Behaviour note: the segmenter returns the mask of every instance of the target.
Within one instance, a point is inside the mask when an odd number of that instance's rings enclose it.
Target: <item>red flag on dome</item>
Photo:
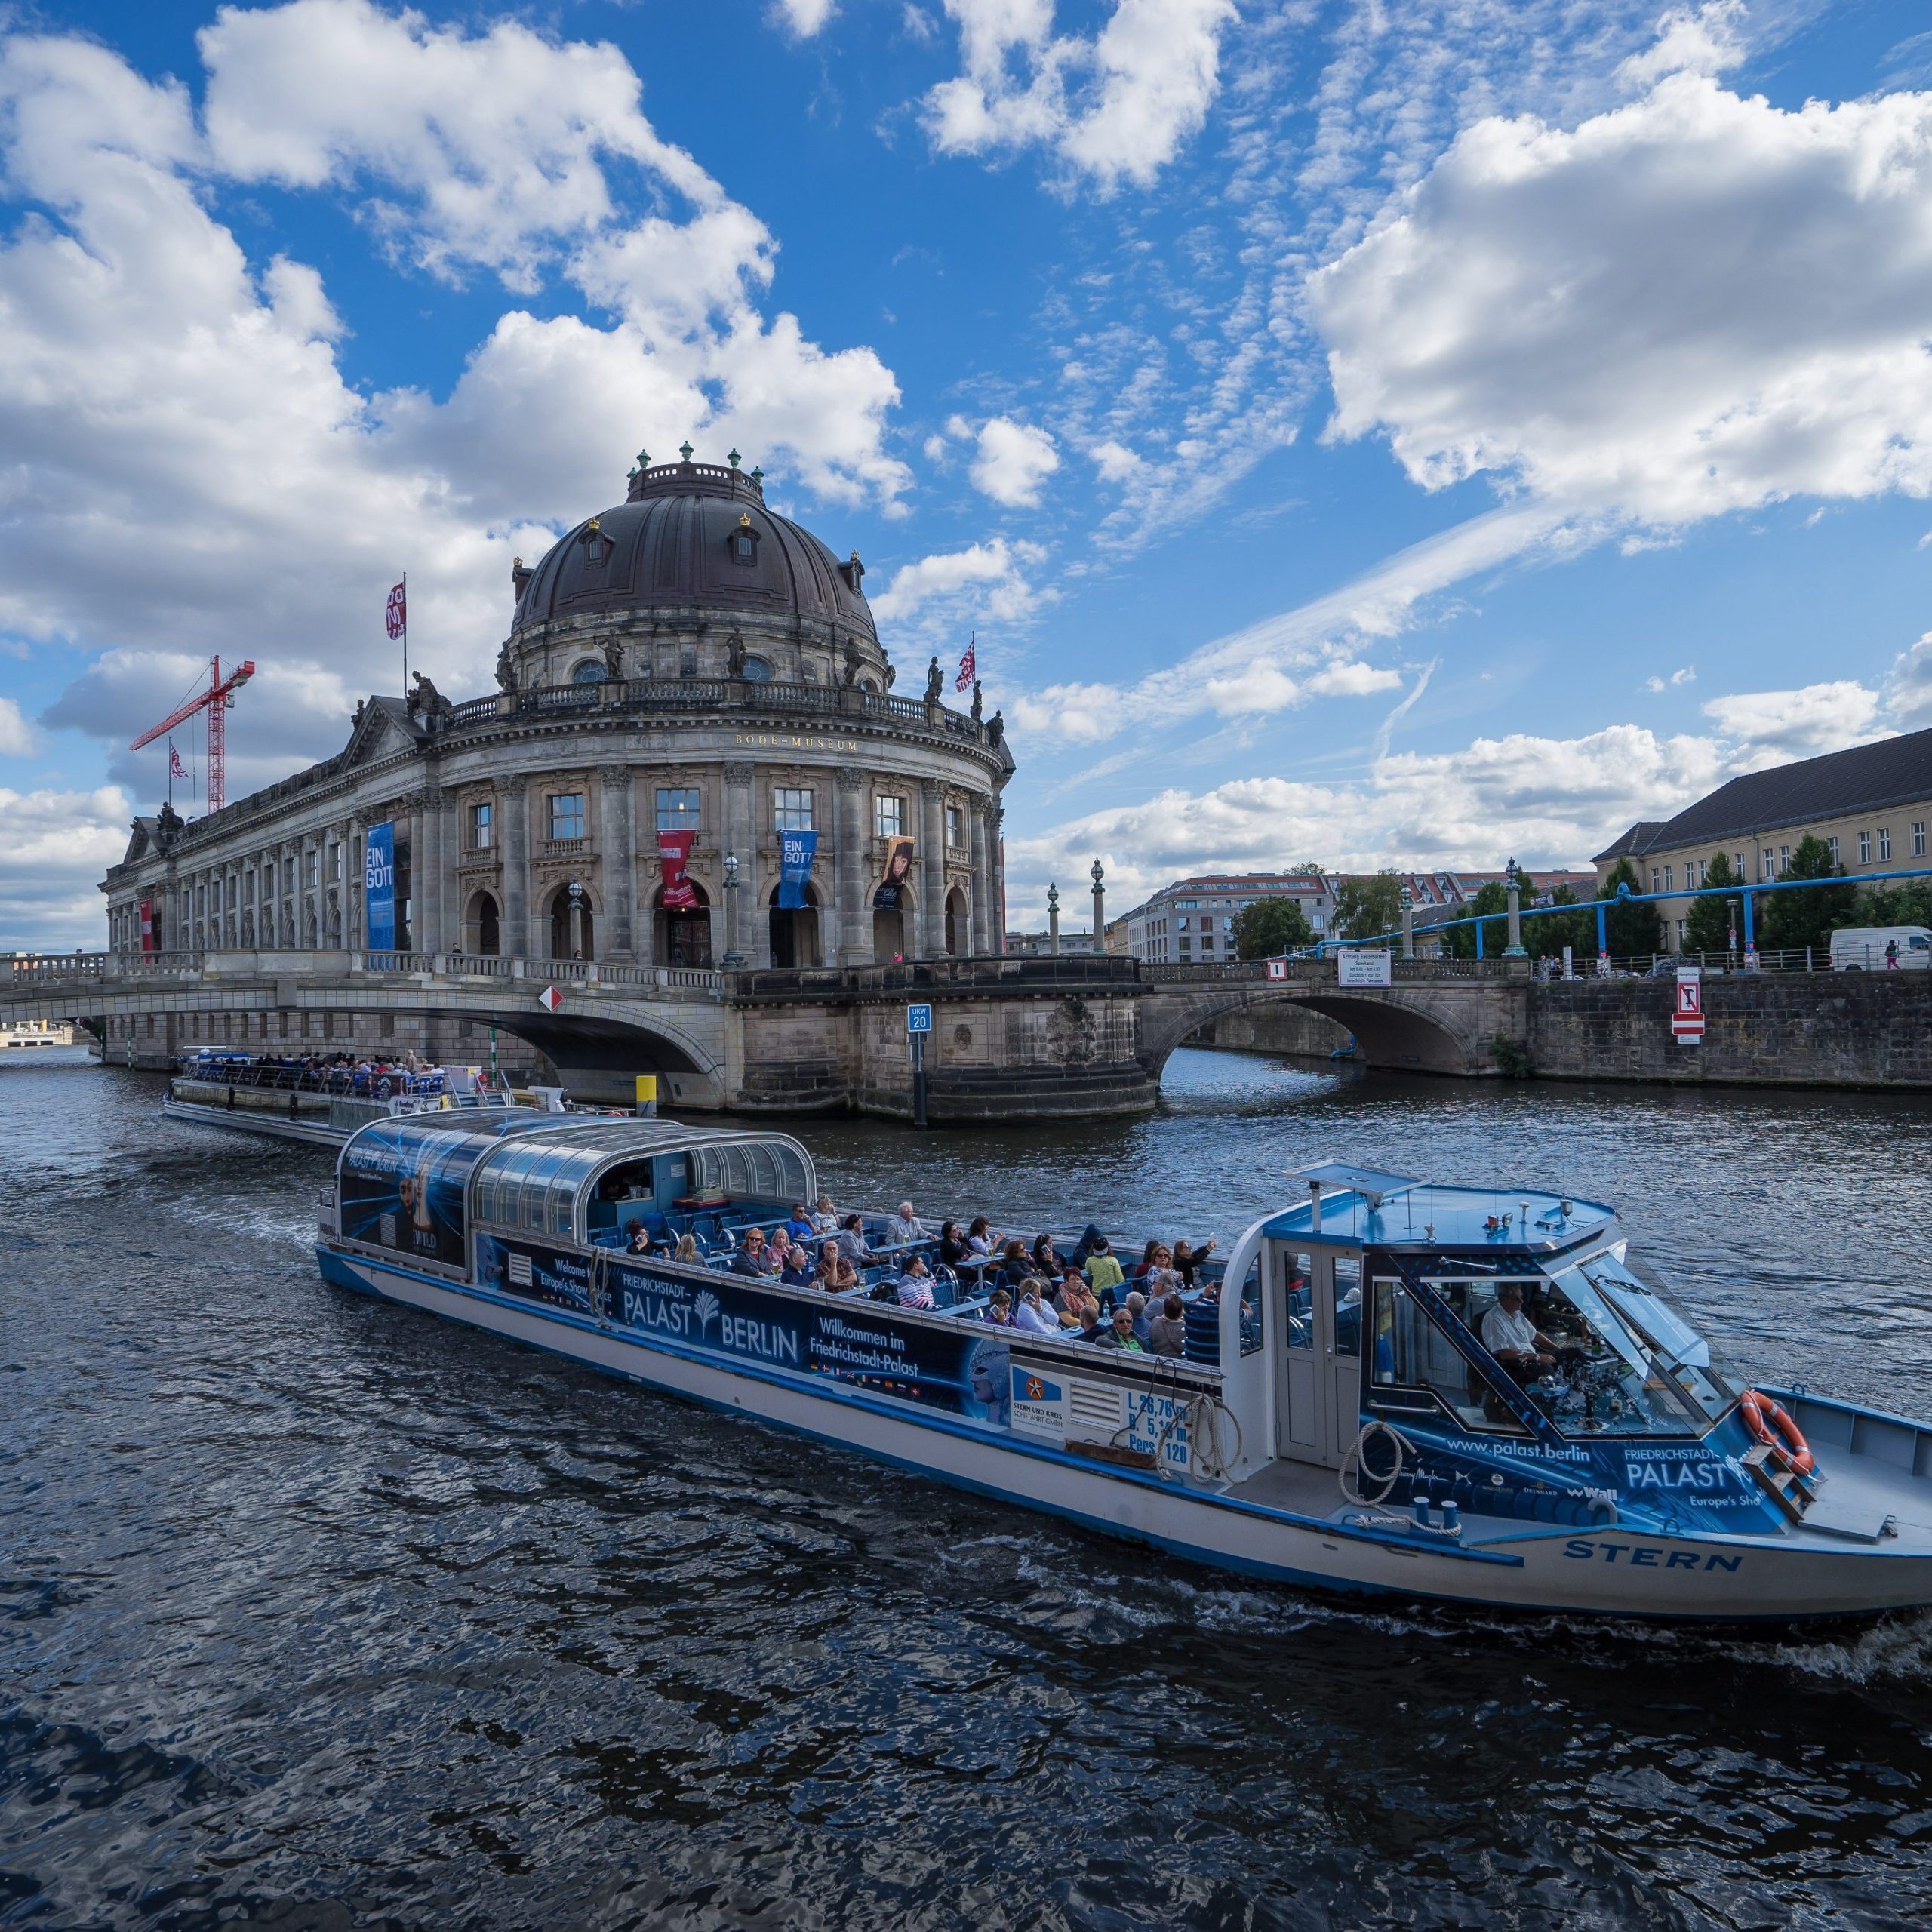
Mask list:
[[[389,594],[386,610],[387,634],[392,640],[403,636],[406,631],[406,578],[392,588]]]
[[[964,691],[974,682],[977,678],[976,636],[962,657],[955,682],[955,691]]]

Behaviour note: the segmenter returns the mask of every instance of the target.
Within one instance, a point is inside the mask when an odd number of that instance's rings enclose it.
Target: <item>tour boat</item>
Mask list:
[[[884,1302],[917,1244],[894,1246],[884,1214],[864,1215],[869,1260],[858,1290],[837,1296],[738,1271],[739,1244],[820,1192],[806,1149],[784,1134],[503,1109],[382,1118],[352,1134],[323,1198],[318,1257],[324,1277],[992,1497],[1227,1571],[1290,1586],[1534,1611],[1680,1620],[1769,1622],[1867,1614],[1932,1604],[1932,1428],[1804,1391],[1738,1389],[1713,1367],[1706,1343],[1636,1272],[1613,1209],[1535,1191],[1444,1186],[1331,1162],[1299,1171],[1303,1196],[1254,1222],[1186,1296],[1184,1355],[1157,1356],[994,1324],[972,1271],[940,1276],[931,1309]],[[632,1252],[633,1223],[660,1242],[692,1235],[694,1260]],[[1510,1364],[1494,1312],[1527,1324],[1537,1340]]]

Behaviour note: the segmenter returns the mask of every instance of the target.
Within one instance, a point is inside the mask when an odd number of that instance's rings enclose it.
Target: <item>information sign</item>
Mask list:
[[[1681,965],[1677,968],[1675,1006],[1672,1023],[1673,1037],[1679,1045],[1687,1046],[1700,1044],[1705,1032],[1705,1019],[1701,1003],[1701,968]]]
[[[1269,958],[1265,963],[1266,979],[1271,981],[1281,981],[1287,980],[1289,961],[1286,957]]]
[[[906,1011],[906,1030],[909,1035],[922,1035],[931,1032],[933,1023],[933,1010],[931,1004],[909,1004]]]
[[[1343,986],[1363,987],[1387,987],[1392,984],[1392,955],[1389,949],[1345,947],[1337,953],[1337,983]]]

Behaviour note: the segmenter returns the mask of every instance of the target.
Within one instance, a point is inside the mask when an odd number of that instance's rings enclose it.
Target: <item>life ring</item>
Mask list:
[[[1812,1473],[1816,1461],[1794,1417],[1774,1398],[1755,1390],[1746,1390],[1740,1398],[1740,1406],[1748,1428],[1758,1443],[1777,1447],[1792,1469],[1801,1475]]]

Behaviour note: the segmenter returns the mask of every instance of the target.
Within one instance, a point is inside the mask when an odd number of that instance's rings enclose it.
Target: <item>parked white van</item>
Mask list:
[[[1932,930],[1921,924],[1839,929],[1831,935],[1831,965],[1833,971],[1887,970],[1894,966],[1900,970],[1926,970],[1932,967]]]

